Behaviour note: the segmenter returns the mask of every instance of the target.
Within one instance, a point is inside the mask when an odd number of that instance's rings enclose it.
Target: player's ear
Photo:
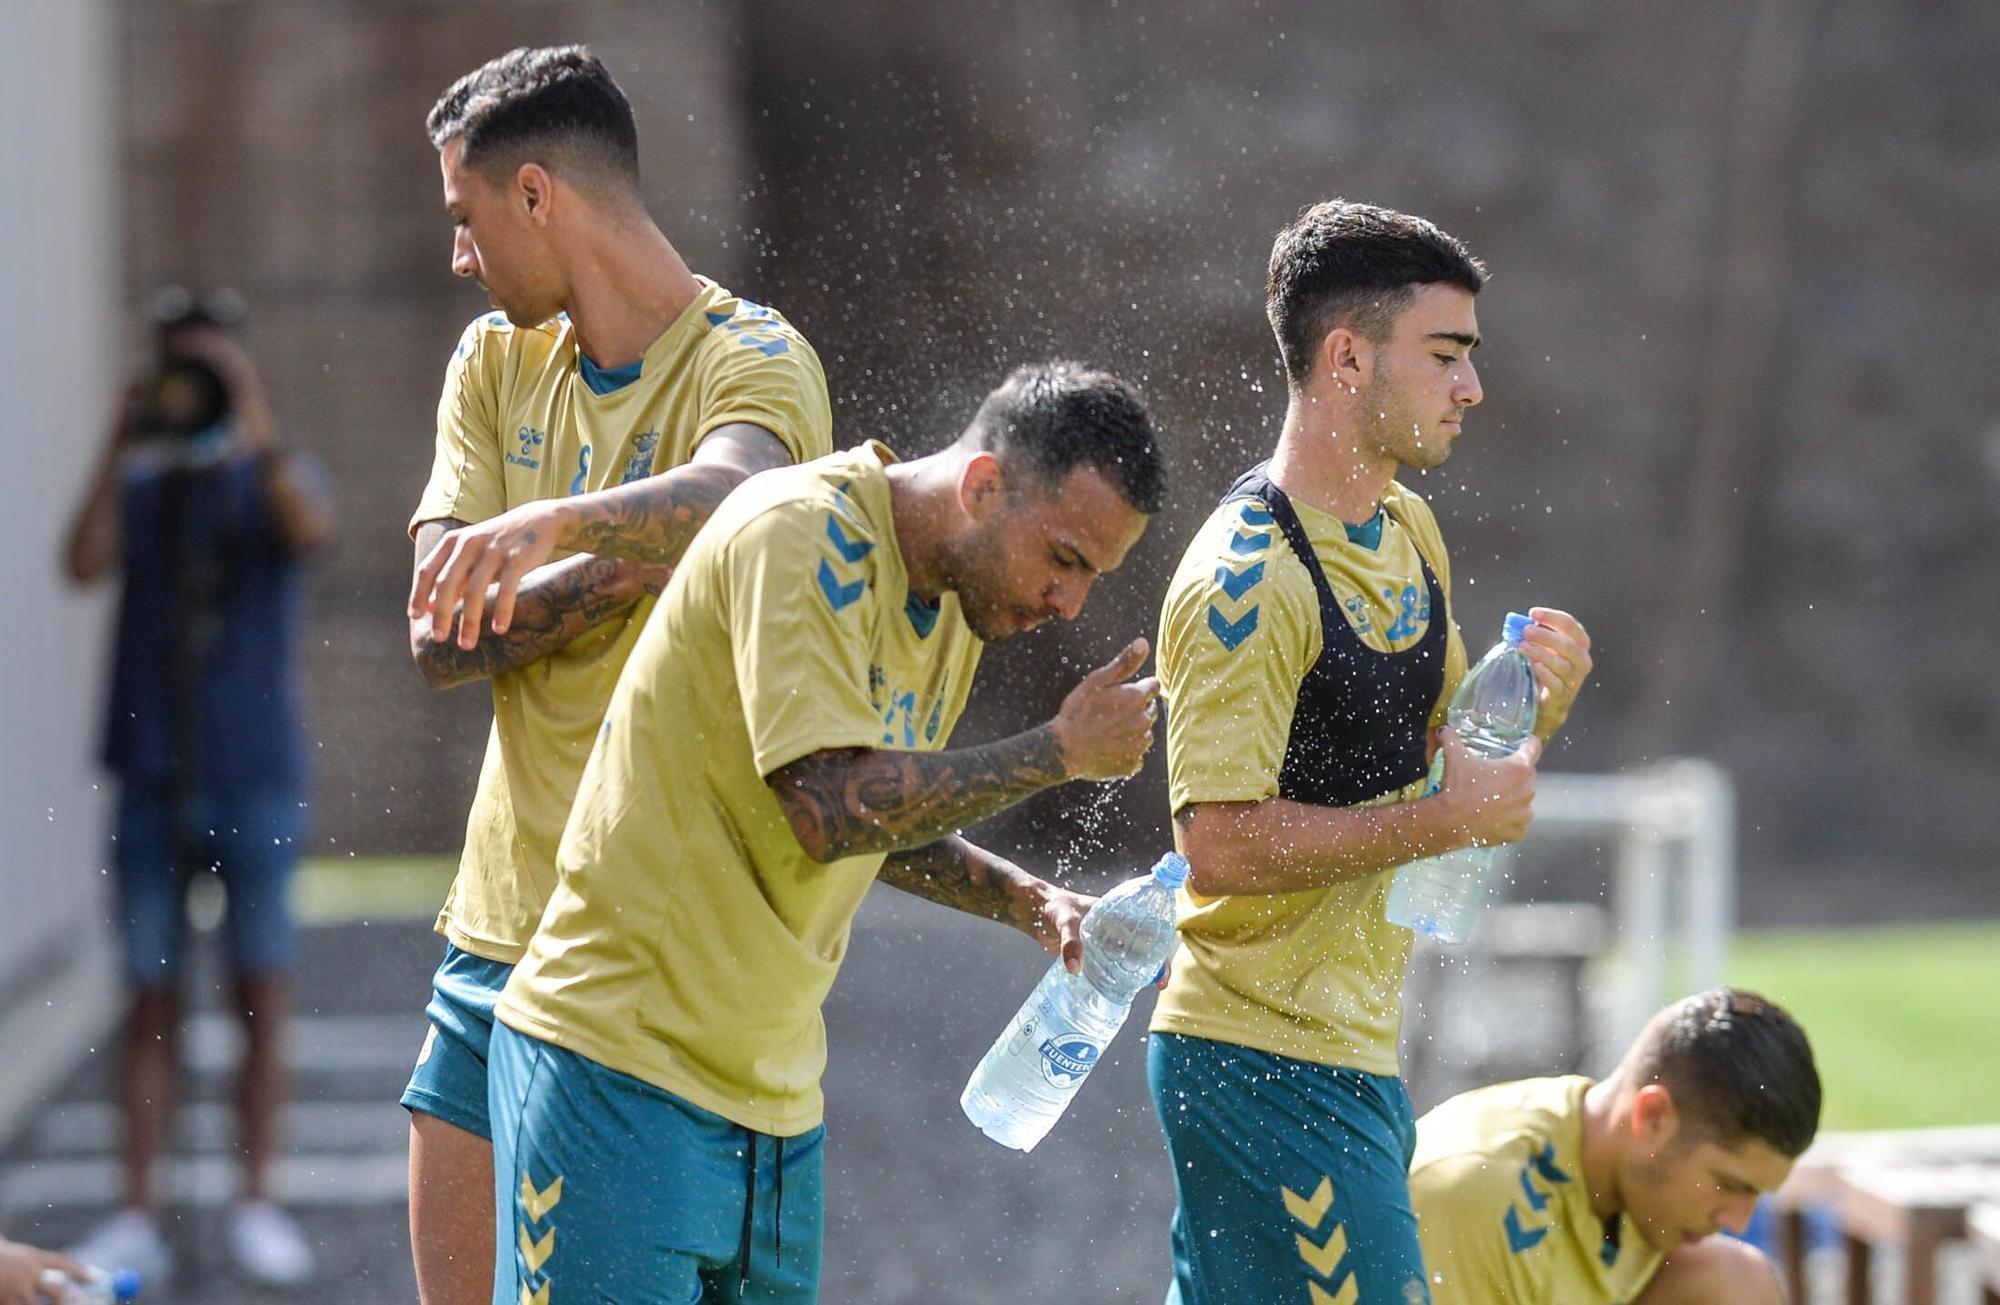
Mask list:
[[[976,450],[969,454],[961,470],[958,489],[961,511],[974,520],[982,520],[998,508],[1005,499],[1005,478],[998,459],[990,451]]]
[[[1365,388],[1374,360],[1372,342],[1348,326],[1338,326],[1327,333],[1320,342],[1318,363],[1336,384],[1352,392]]]
[[[1633,1135],[1644,1143],[1649,1150],[1657,1151],[1672,1139],[1679,1126],[1678,1110],[1669,1090],[1663,1084],[1653,1083],[1642,1087],[1635,1093],[1631,1104],[1629,1120]]]
[[[538,163],[528,162],[518,166],[513,179],[513,198],[531,222],[543,226],[548,220],[554,187],[552,175]]]

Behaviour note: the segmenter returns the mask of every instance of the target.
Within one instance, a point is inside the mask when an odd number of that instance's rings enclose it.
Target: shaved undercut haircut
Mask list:
[[[1805,1152],[1817,1130],[1821,1106],[1821,1084],[1805,1032],[1780,1006],[1754,993],[1724,986],[1685,998],[1657,1014],[1643,1032],[1637,1052],[1637,1084],[1660,1083],[1667,1088],[1682,1119],[1703,1135],[1727,1147],[1755,1137],[1789,1158]]]
[[[462,165],[493,175],[506,175],[533,161],[572,183],[605,192],[615,186],[637,193],[639,170],[636,128],[631,105],[602,62],[583,45],[518,49],[493,59],[454,82],[432,109],[425,124],[432,144],[441,151],[454,140],[463,143]]]
[[[1309,207],[1277,235],[1270,257],[1267,285],[1267,314],[1279,344],[1290,386],[1297,391],[1307,383],[1319,345],[1333,329],[1345,326],[1377,344],[1386,340],[1397,315],[1409,304],[1419,286],[1449,284],[1476,295],[1487,281],[1486,268],[1464,245],[1424,218],[1336,198]]]
[[[1011,488],[1048,492],[1060,487],[1076,467],[1090,467],[1104,476],[1134,510],[1151,516],[1164,504],[1166,477],[1163,457],[1148,413],[1134,388],[1113,374],[1066,360],[1018,367],[985,399],[960,441],[995,456]]]

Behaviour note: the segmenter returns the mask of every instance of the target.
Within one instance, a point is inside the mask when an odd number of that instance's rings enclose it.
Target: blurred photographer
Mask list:
[[[123,576],[103,759],[120,783],[112,849],[117,891],[116,916],[131,999],[122,1034],[119,1081],[126,1205],[72,1254],[108,1270],[135,1269],[150,1283],[170,1276],[171,1252],[160,1230],[155,1162],[169,1131],[177,1074],[175,1049],[185,896],[195,875],[214,874],[226,890],[228,950],[246,1048],[236,1095],[242,1191],[229,1220],[229,1246],[240,1272],[262,1283],[293,1284],[311,1277],[315,1257],[295,1221],[267,1199],[266,1178],[284,1096],[283,1049],[295,932],[287,900],[291,875],[304,835],[306,764],[295,656],[303,589],[299,560],[326,537],[331,509],[317,464],[280,450],[262,381],[231,330],[242,318],[242,300],[226,290],[200,298],[176,287],[161,291],[154,308],[154,358],[128,391],[71,533],[66,559],[69,577],[83,585],[119,569]]]

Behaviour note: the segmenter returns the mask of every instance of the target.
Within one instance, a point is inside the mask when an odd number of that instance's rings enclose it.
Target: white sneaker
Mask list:
[[[228,1240],[235,1266],[244,1277],[263,1285],[284,1287],[301,1285],[311,1279],[316,1269],[315,1256],[301,1228],[287,1212],[267,1201],[249,1201],[236,1204],[229,1217]]]
[[[167,1282],[172,1272],[172,1253],[155,1220],[141,1209],[128,1207],[100,1223],[81,1242],[64,1252],[71,1258],[111,1274],[130,1270],[148,1287]]]

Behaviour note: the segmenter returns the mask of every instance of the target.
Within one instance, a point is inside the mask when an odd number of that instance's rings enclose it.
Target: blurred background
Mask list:
[[[92,1200],[92,1128],[50,1123],[49,1103],[103,1091],[95,1049],[117,1008],[105,931],[105,797],[96,767],[109,604],[60,583],[61,537],[143,340],[144,305],[161,282],[237,287],[284,439],[325,463],[340,501],[338,534],[313,571],[309,632],[314,858],[300,887],[311,929],[299,1032],[302,1101],[296,1144],[357,1162],[347,1196],[320,1187],[322,1259],[376,1277],[324,1300],[407,1297],[395,1106],[438,946],[425,931],[458,843],[490,709],[484,690],[428,691],[407,661],[408,515],[427,475],[442,366],[484,294],[448,274],[449,228],[422,116],[454,77],[513,45],[584,41],[602,53],[634,102],[652,211],[694,268],[789,315],[825,361],[841,445],[875,437],[917,454],[953,438],[983,392],[1017,361],[1064,354],[1113,368],[1145,390],[1172,455],[1173,504],[1078,622],[993,650],[958,738],[986,739],[1045,719],[1077,674],[1153,625],[1179,547],[1238,472],[1267,453],[1284,408],[1284,380],[1261,308],[1271,235],[1306,203],[1338,194],[1422,213],[1463,239],[1494,273],[1480,304],[1485,398],[1448,466],[1409,482],[1434,504],[1454,559],[1456,614],[1476,650],[1510,607],[1564,606],[1591,628],[1598,671],[1545,771],[1644,777],[1672,757],[1713,762],[1733,791],[1730,898],[1711,962],[1791,1003],[1821,1045],[1832,1125],[1895,1126],[2000,1118],[1989,989],[2000,976],[2000,692],[1988,661],[2000,621],[2000,381],[1992,334],[2000,288],[2000,9],[1985,0],[1516,5],[1268,2],[1185,7],[1076,0],[802,3],[0,0],[0,153],[16,197],[0,210],[0,362],[14,430],[0,800],[0,1120],[15,1138],[0,1200],[10,1230],[63,1235]],[[900,901],[870,906],[834,1004],[827,1300],[1156,1299],[1165,1282],[1165,1176],[1133,1035],[1047,1149],[1026,1162],[964,1135],[956,1085],[1039,971],[1018,941]],[[1535,1005],[1573,1065],[1604,1068],[1588,1030],[1592,957],[1661,941],[1617,936],[1628,811],[1607,807],[1517,861],[1513,897],[1576,902]],[[1148,862],[1168,838],[1160,749],[1140,777],[1101,796],[1048,793],[980,832],[1000,848],[1089,885]],[[1416,981],[1432,1037],[1476,1011],[1477,962],[1424,955]],[[1921,1069],[1937,1090],[1918,1102],[1888,1079]],[[200,1176],[180,1189],[199,1240]],[[185,1148],[219,1147],[195,1119]]]

